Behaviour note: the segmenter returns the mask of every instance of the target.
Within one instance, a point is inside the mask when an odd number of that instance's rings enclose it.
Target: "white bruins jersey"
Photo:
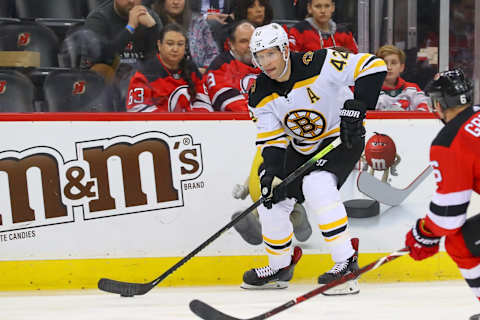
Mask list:
[[[366,53],[355,54],[340,52],[329,49],[323,49],[315,52],[297,53],[291,53],[292,73],[290,78],[287,82],[281,83],[269,79],[265,74],[260,74],[250,92],[249,106],[257,126],[257,132],[256,145],[262,148],[269,147],[287,148],[289,141],[297,152],[304,154],[312,154],[325,138],[339,136],[340,112],[345,100],[353,98],[353,94],[349,86],[353,86],[356,80],[365,76],[381,72],[386,72],[386,66],[383,60],[373,55]]]

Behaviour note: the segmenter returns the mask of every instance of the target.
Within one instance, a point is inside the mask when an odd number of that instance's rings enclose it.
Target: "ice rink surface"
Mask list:
[[[149,320],[199,319],[189,309],[188,305],[191,300],[197,298],[232,316],[240,318],[249,318],[265,312],[315,288],[315,285],[299,284],[293,283],[287,290],[263,291],[248,291],[232,287],[156,288],[145,295],[132,298],[125,298],[96,290],[68,291],[0,292],[0,320],[28,320],[32,319],[65,320]],[[413,320],[446,319],[451,320],[462,319],[466,320],[473,314],[480,313],[480,306],[464,281],[449,281],[447,282],[371,284],[361,282],[361,291],[359,295],[338,297],[327,297],[319,295],[274,316],[270,319],[298,320],[312,319],[351,320],[392,319]]]

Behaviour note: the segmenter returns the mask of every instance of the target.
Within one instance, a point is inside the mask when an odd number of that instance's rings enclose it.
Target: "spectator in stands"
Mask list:
[[[182,112],[199,111],[203,112],[212,110],[208,98],[203,89],[202,77],[188,55],[187,48],[188,38],[182,27],[174,23],[165,26],[159,36],[157,43],[159,54],[145,62],[130,80],[126,105],[127,111],[132,112]]]
[[[216,58],[207,70],[204,80],[214,111],[223,111],[248,112],[248,93],[251,86],[255,81],[256,77],[261,71],[252,65],[252,57],[249,48],[249,42],[255,28],[250,22],[243,20],[235,23],[230,30],[228,40],[230,50],[222,53]]]
[[[234,0],[198,0],[191,2],[191,9],[195,12],[202,14],[206,18],[209,23],[215,21],[223,25],[227,23],[229,19],[233,19],[233,15],[232,13],[234,4]]]
[[[348,49],[354,53],[358,53],[358,48],[352,33],[344,26],[336,23],[331,19],[335,9],[335,2],[332,0],[308,0],[307,5],[308,12],[310,16],[304,20],[294,25],[289,31],[289,37],[291,50],[299,52],[313,51],[321,49],[340,46]]]
[[[268,0],[236,0],[236,6],[234,10],[234,17],[236,21],[246,20],[253,24],[256,27],[262,26],[271,23],[273,16],[273,9],[270,4]]]
[[[270,4],[268,0],[237,0],[234,10],[234,21],[229,24],[226,28],[224,28],[218,33],[217,38],[219,45],[223,50],[228,52],[230,50],[228,41],[227,40],[229,36],[229,30],[231,30],[232,26],[239,21],[248,21],[256,27],[271,23],[273,16],[273,9]]]
[[[85,24],[85,28],[93,32],[97,39],[83,39],[85,47],[82,51],[81,64],[81,68],[91,68],[103,74],[109,80],[113,79],[114,71],[120,63],[133,65],[154,55],[156,51],[155,42],[161,29],[162,24],[159,18],[154,12],[149,10],[141,4],[143,0],[114,0],[96,8],[87,18]],[[87,47],[92,44],[95,45],[101,44],[101,50],[91,50]],[[88,53],[99,52],[99,56],[93,56]]]
[[[189,50],[193,61],[202,74],[219,53],[219,51],[208,24],[204,17],[196,13],[192,13],[190,6],[189,0],[157,0],[152,7],[159,15],[164,24],[174,22],[182,26],[187,32],[189,43]]]
[[[400,74],[404,71],[406,58],[405,53],[400,49],[392,45],[385,45],[377,50],[376,55],[377,56],[385,60],[387,67],[387,74],[383,84],[381,92],[376,106],[376,110],[387,111],[429,111],[430,100],[420,88],[417,84],[408,82],[401,78]]]
[[[198,13],[202,15],[207,21],[210,27],[210,29],[218,47],[221,49],[223,46],[222,40],[224,41],[226,37],[227,29],[229,29],[225,26],[233,21],[233,14],[234,0],[198,0],[194,1],[191,1],[191,6],[193,11]]]

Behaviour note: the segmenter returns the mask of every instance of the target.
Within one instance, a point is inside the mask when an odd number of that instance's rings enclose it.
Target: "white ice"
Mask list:
[[[313,284],[293,284],[288,289],[271,291],[246,291],[234,286],[222,287],[210,287],[156,288],[145,295],[131,298],[125,298],[95,290],[71,291],[0,292],[0,320],[39,320],[155,320],[198,319],[189,309],[188,304],[193,299],[199,299],[232,316],[246,319],[265,312],[315,288]],[[274,316],[270,319],[297,320],[301,319],[358,320],[366,319],[439,320],[466,320],[472,315],[480,312],[480,305],[464,281],[449,281],[447,282],[374,284],[361,283],[361,293],[354,296],[332,297],[316,296]]]

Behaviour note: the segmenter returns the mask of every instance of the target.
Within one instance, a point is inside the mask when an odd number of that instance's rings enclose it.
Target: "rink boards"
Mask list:
[[[243,210],[251,204],[250,197],[243,201],[232,198],[231,192],[234,185],[246,181],[255,150],[255,125],[244,115],[105,115],[0,115],[0,134],[3,138],[0,154],[0,256],[1,290],[93,288],[101,276],[136,282],[149,281],[161,274],[226,224],[234,212]],[[215,285],[240,283],[244,270],[266,263],[262,246],[250,246],[232,229],[225,233],[194,258],[164,280],[161,285]],[[429,176],[399,207],[381,206],[380,216],[350,219],[351,234],[360,237],[360,265],[366,264],[389,252],[402,248],[405,234],[417,218],[425,214],[435,186],[433,176]],[[390,176],[389,184],[400,189],[408,186],[428,164],[429,145],[442,123],[427,114],[400,115],[370,114],[366,123],[368,139],[374,132],[386,133],[394,140],[400,160],[397,176]],[[363,281],[412,281],[457,279],[461,276],[444,252],[419,264],[406,257],[365,275]],[[296,269],[295,280],[309,282],[331,265],[328,250],[315,226],[312,236],[306,242],[298,244],[304,249],[304,256]],[[367,198],[358,190],[356,182],[359,170],[355,170],[341,189],[343,200]],[[479,201],[472,201],[468,214],[480,212]]]

